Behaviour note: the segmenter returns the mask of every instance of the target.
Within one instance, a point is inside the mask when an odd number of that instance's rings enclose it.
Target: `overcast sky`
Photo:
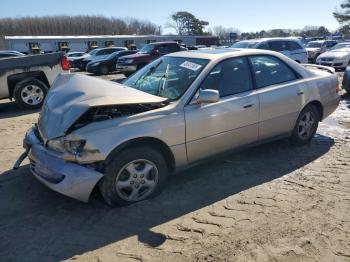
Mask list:
[[[174,1],[160,0],[137,0],[131,1],[109,0],[98,1],[84,0],[31,0],[13,1],[7,0],[1,2],[0,17],[38,16],[49,15],[76,15],[80,14],[87,15],[99,15],[119,17],[132,17],[148,20],[163,26],[163,32],[166,33],[170,30],[164,27],[171,14],[177,11],[189,11],[199,18],[208,21],[211,27],[219,25],[238,28],[242,31],[253,31],[266,30],[275,28],[294,29],[300,29],[306,25],[324,26],[332,30],[336,29],[339,25],[332,14],[340,5],[343,0],[233,0],[178,0]]]

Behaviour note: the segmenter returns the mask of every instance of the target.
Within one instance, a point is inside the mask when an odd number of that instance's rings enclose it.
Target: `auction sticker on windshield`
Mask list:
[[[192,70],[192,71],[196,71],[202,67],[201,65],[191,62],[187,61],[186,61],[181,64],[180,65],[181,67]]]

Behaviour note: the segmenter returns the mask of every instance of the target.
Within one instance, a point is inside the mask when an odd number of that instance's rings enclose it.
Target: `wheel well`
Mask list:
[[[13,94],[15,86],[18,82],[22,81],[28,78],[33,78],[41,81],[47,85],[47,87],[50,87],[48,80],[44,72],[42,71],[33,71],[31,72],[25,72],[8,76],[7,80],[9,92],[9,97],[12,98],[13,98]]]
[[[137,69],[140,69],[148,64],[149,63],[144,62],[142,63],[140,63],[137,67]]]
[[[175,159],[169,147],[162,141],[156,138],[149,137],[145,137],[143,138],[138,138],[130,140],[122,144],[117,147],[110,153],[106,159],[106,163],[108,163],[111,159],[114,156],[118,153],[127,148],[138,146],[147,146],[160,151],[165,159],[170,173],[174,172],[175,170]]]
[[[323,118],[323,108],[322,104],[318,101],[313,101],[309,103],[305,106],[311,105],[310,104],[315,106],[317,109],[320,115],[320,120],[324,119]]]

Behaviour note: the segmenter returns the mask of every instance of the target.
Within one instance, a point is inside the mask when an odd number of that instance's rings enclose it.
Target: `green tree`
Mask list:
[[[333,12],[334,17],[335,17],[340,24],[345,24],[350,22],[350,0],[345,0],[340,6],[342,10],[342,11]]]
[[[180,11],[175,13],[170,17],[171,21],[169,22],[167,26],[175,29],[179,35],[201,35],[205,34],[204,29],[205,26],[209,25],[209,22],[201,20],[196,17],[192,14],[188,12],[182,11]]]

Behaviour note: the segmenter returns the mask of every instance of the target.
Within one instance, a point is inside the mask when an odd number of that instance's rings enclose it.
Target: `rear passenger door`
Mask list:
[[[290,67],[277,57],[269,55],[259,55],[255,56],[251,56],[249,59],[251,63],[255,80],[257,92],[259,97],[260,104],[259,127],[259,139],[261,140],[291,132],[294,127],[295,122],[304,100],[303,89],[303,85],[301,84],[297,75]]]

